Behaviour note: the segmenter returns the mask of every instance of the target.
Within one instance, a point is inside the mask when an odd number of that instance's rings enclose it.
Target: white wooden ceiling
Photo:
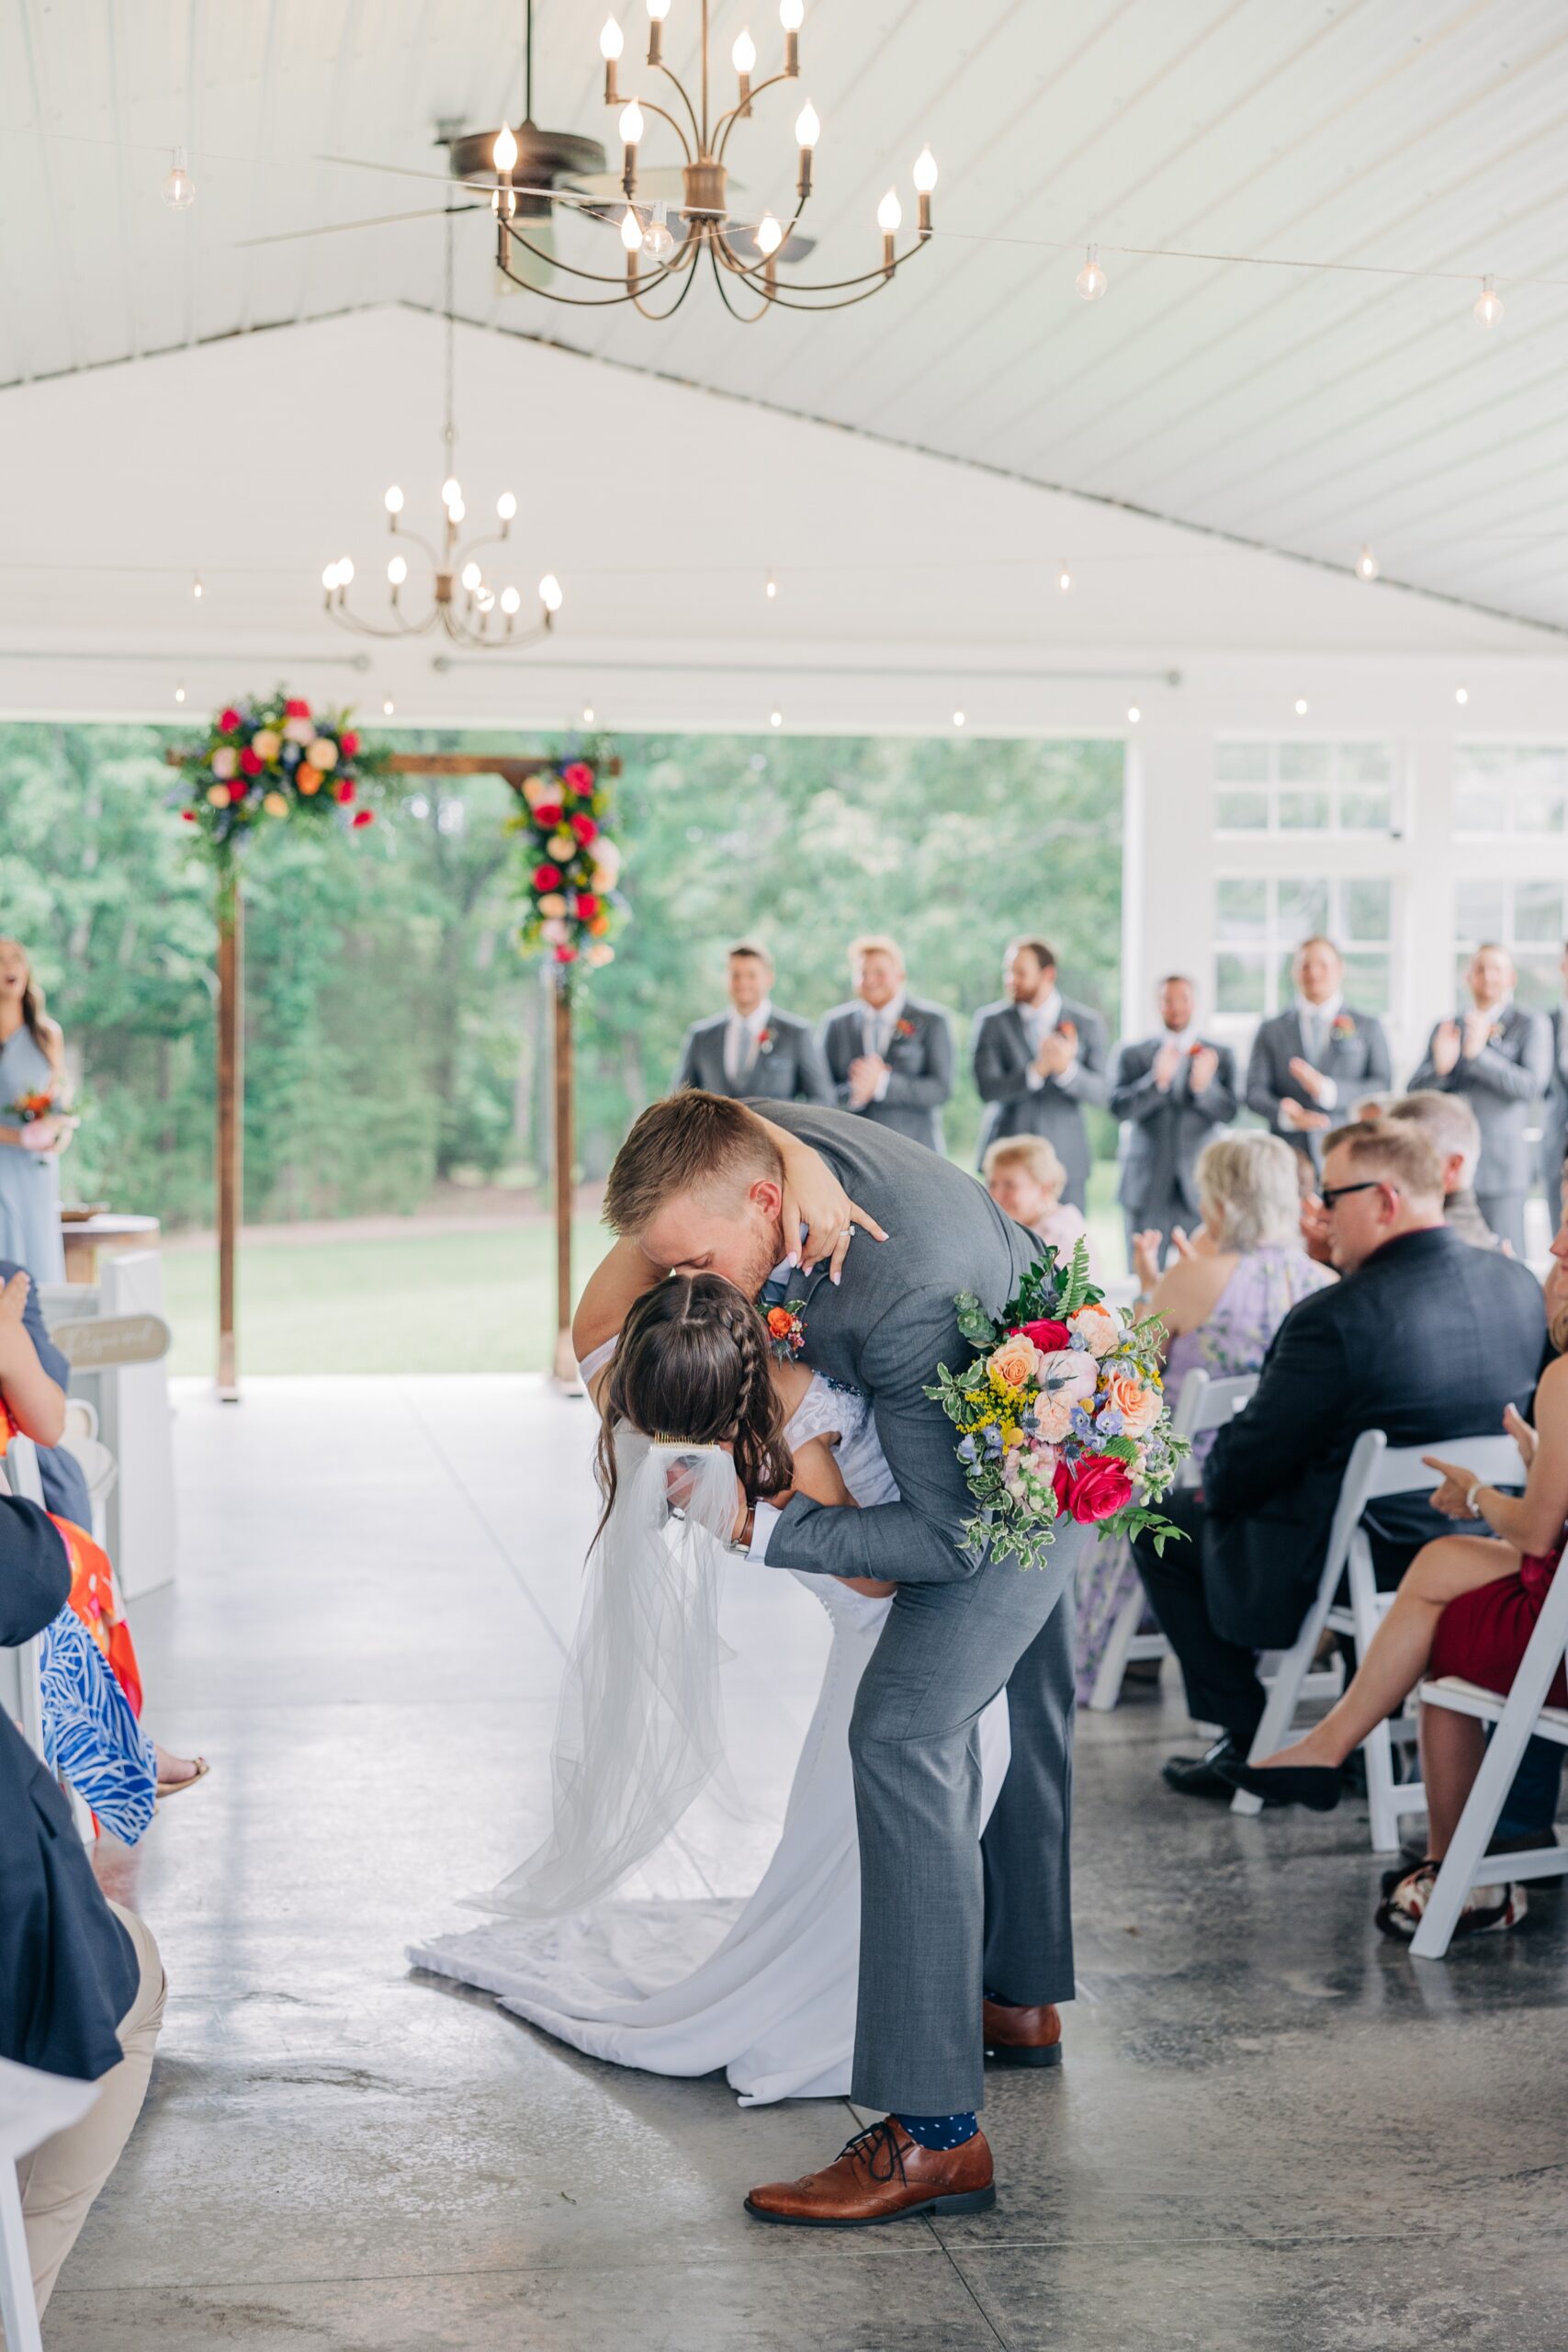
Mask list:
[[[811,220],[828,276],[875,257],[875,201],[929,138],[941,164],[936,237],[889,291],[857,311],[736,325],[703,286],[668,324],[494,293],[484,215],[459,221],[458,311],[502,334],[551,338],[594,356],[1346,568],[1370,541],[1388,578],[1555,628],[1568,628],[1568,440],[1561,423],[1568,350],[1568,6],[1557,0],[807,0],[801,85],[824,119]],[[265,329],[395,304],[428,311],[441,296],[438,220],[248,249],[242,239],[441,203],[434,129],[445,118],[479,128],[519,111],[519,6],[485,0],[0,0],[0,427],[13,480],[44,380]],[[538,0],[536,118],[614,142],[596,48],[606,0]],[[265,367],[266,408],[232,379],[234,463],[264,470],[273,431],[293,451],[317,429],[332,347],[304,339],[297,368]],[[749,204],[788,200],[797,92],[784,87],[737,132],[731,156]],[[1449,280],[1124,255],[1117,245],[1454,273]],[[716,58],[748,21],[767,68],[780,39],[773,0],[729,0],[715,13]],[[175,141],[187,145],[198,200],[179,215],[159,192]],[[573,222],[561,247],[593,266],[617,266],[609,232]],[[1111,290],[1090,307],[1072,284],[1088,240],[1100,243]],[[673,0],[667,48],[682,71],[692,61],[696,0]],[[1495,272],[1507,316],[1490,334],[1471,319],[1477,279]],[[641,85],[642,0],[622,0],[628,88]],[[664,456],[652,424],[637,457],[651,477]],[[352,472],[357,455],[353,424],[328,460]],[[203,379],[179,374],[167,397],[195,397]]]

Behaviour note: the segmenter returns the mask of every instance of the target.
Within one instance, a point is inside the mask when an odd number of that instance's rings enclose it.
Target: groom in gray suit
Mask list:
[[[761,2221],[852,2228],[913,2213],[978,2211],[994,2202],[990,2153],[977,2121],[986,2052],[1006,2064],[1043,2066],[1060,2057],[1059,2004],[1074,1991],[1067,1871],[1073,1693],[1070,1611],[1057,1607],[1089,1532],[1065,1523],[1043,1571],[1021,1571],[1013,1557],[976,1556],[962,1531],[972,1507],[947,1417],[923,1392],[939,1364],[962,1366],[974,1352],[958,1330],[953,1299],[967,1291],[998,1314],[1038,1250],[968,1175],[912,1140],[839,1111],[766,1103],[767,1115],[814,1148],[888,1240],[857,1239],[838,1284],[784,1264],[782,1170],[772,1139],[746,1109],[697,1091],[653,1105],[637,1121],[610,1173],[605,1219],[660,1265],[723,1273],[750,1297],[800,1299],[807,1364],[868,1396],[900,1500],[868,1509],[828,1508],[799,1495],[739,1503],[734,1548],[773,1567],[895,1582],[892,1608],[858,1692],[851,1730],[862,1870],[862,1930],[852,2100],[887,2112],[821,2172],[752,2191],[747,2209]],[[979,1714],[1007,1687],[1012,1760],[983,1838],[980,1834]]]

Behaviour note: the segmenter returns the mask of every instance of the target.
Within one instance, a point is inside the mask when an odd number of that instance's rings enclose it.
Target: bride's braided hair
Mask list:
[[[604,1397],[595,1466],[608,1517],[615,1495],[615,1430],[622,1421],[652,1435],[694,1445],[724,1442],[731,1448],[738,1476],[751,1501],[790,1486],[794,1463],[784,1435],[784,1413],[769,1369],[766,1333],[761,1314],[734,1285],[718,1274],[672,1275],[639,1297],[626,1317],[615,1354]]]

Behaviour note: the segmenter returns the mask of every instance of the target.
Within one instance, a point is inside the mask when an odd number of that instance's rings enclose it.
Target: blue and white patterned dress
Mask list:
[[[42,1633],[39,1660],[45,1758],[51,1773],[70,1785],[110,1832],[127,1846],[138,1842],[152,1819],[156,1783],[155,1750],[97,1646],[68,1605]]]

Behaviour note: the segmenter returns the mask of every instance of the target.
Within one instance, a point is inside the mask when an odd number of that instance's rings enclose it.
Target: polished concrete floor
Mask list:
[[[1535,2350],[1568,2341],[1568,2064],[1561,1998],[1568,1971],[1568,1895],[1539,1894],[1528,1929],[1419,1967],[1371,1927],[1378,1875],[1358,1813],[1247,1822],[1162,1791],[1156,1767],[1185,1730],[1170,1690],[1081,1724],[1076,1860],[1080,1987],[1060,2074],[996,2078],[986,2114],[1000,2180],[994,2214],[840,2236],[757,2228],[739,2209],[745,2187],[824,2160],[854,2126],[838,2101],[740,2112],[720,2079],[682,2083],[625,2074],[558,2049],[487,2002],[408,1971],[405,1939],[464,1921],[458,1900],[516,1861],[541,1830],[552,1695],[573,1613],[586,1520],[587,1412],[525,1380],[258,1381],[237,1409],[180,1390],[183,1576],[137,1610],[152,1718],[164,1739],[208,1752],[213,1778],[164,1810],[138,1855],[105,1857],[105,1875],[142,1907],[163,1944],[172,1991],[152,2097],[129,2153],[90,2219],[47,2319],[50,2352],[368,2352],[634,2344],[649,2352],[1122,2352]],[[820,1659],[821,1615],[790,1582],[740,1572],[731,1622],[740,1780],[759,1822],[778,1801]],[[694,1886],[744,1883],[765,1831],[716,1817],[696,1825],[678,1865]]]

